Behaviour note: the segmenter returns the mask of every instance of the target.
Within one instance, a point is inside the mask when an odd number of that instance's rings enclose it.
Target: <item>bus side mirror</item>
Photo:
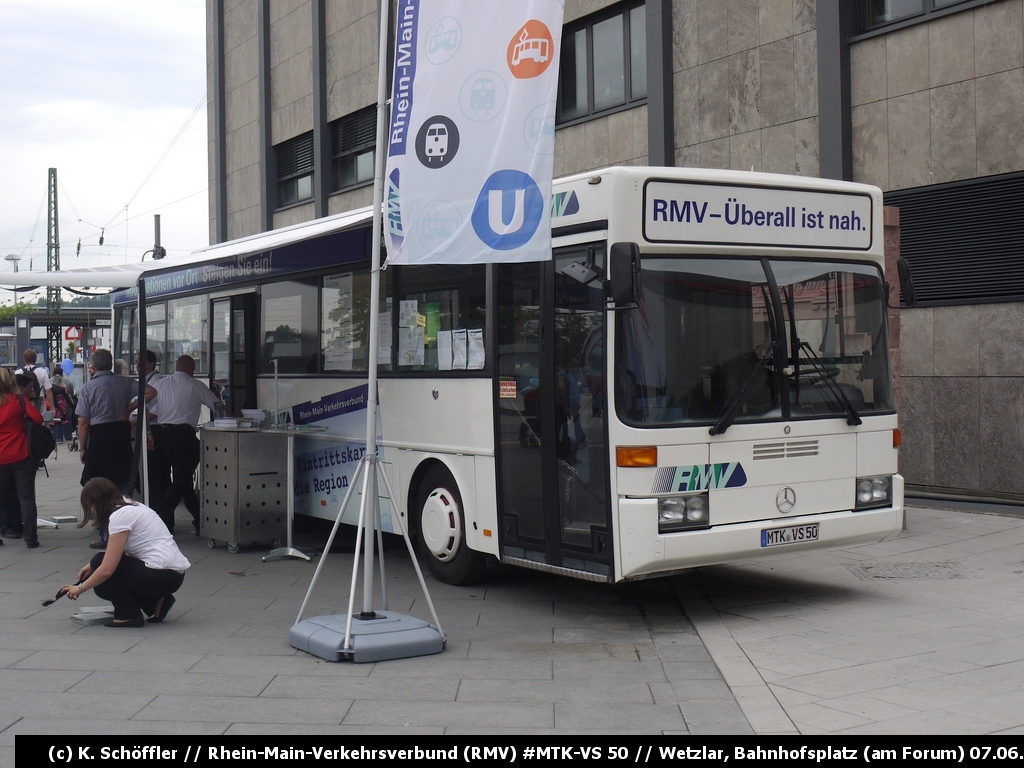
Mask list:
[[[640,265],[640,255],[639,246],[635,243],[613,243],[610,250],[609,267],[610,293],[613,303],[617,306],[636,305],[639,300],[639,284],[638,280]]]
[[[897,261],[897,269],[904,301],[906,307],[913,307],[916,303],[916,297],[909,264],[904,257],[900,257]]]

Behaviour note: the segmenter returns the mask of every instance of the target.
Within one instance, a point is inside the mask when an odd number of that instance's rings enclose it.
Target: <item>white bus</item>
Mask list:
[[[369,343],[378,344],[381,447],[386,467],[431,572],[443,582],[466,584],[482,576],[488,559],[594,581],[618,582],[755,556],[887,539],[902,528],[903,480],[897,472],[898,432],[888,351],[881,191],[865,185],[766,174],[637,167],[600,170],[556,181],[552,206],[553,259],[547,262],[501,265],[393,267],[383,272],[379,338],[368,340],[370,211],[362,210],[210,248],[147,279],[147,339],[165,367],[188,351],[233,412],[252,407],[287,410],[296,424],[320,424],[351,439],[337,451],[314,443],[297,453],[295,493],[298,512],[333,519],[359,453]],[[137,337],[132,291],[114,296],[117,353],[131,362]]]

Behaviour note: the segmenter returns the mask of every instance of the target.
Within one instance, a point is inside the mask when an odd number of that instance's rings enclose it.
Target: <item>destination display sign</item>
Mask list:
[[[645,239],[650,242],[743,245],[853,250],[868,250],[872,247],[873,215],[873,199],[869,194],[824,192],[783,188],[706,184],[652,180],[645,185],[643,226]]]

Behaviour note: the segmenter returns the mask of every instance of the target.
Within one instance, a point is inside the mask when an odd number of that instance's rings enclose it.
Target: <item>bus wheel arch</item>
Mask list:
[[[484,554],[470,549],[466,542],[466,523],[461,491],[452,473],[442,461],[432,460],[419,466],[410,485],[410,525],[420,554],[426,561],[429,570],[440,582],[456,585],[470,584],[479,580],[486,572],[486,560]]]

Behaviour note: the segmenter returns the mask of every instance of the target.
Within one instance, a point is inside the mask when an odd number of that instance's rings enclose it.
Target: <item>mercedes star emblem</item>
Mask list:
[[[793,488],[787,486],[781,489],[776,496],[776,506],[781,513],[786,514],[792,511],[796,503],[796,494]]]

